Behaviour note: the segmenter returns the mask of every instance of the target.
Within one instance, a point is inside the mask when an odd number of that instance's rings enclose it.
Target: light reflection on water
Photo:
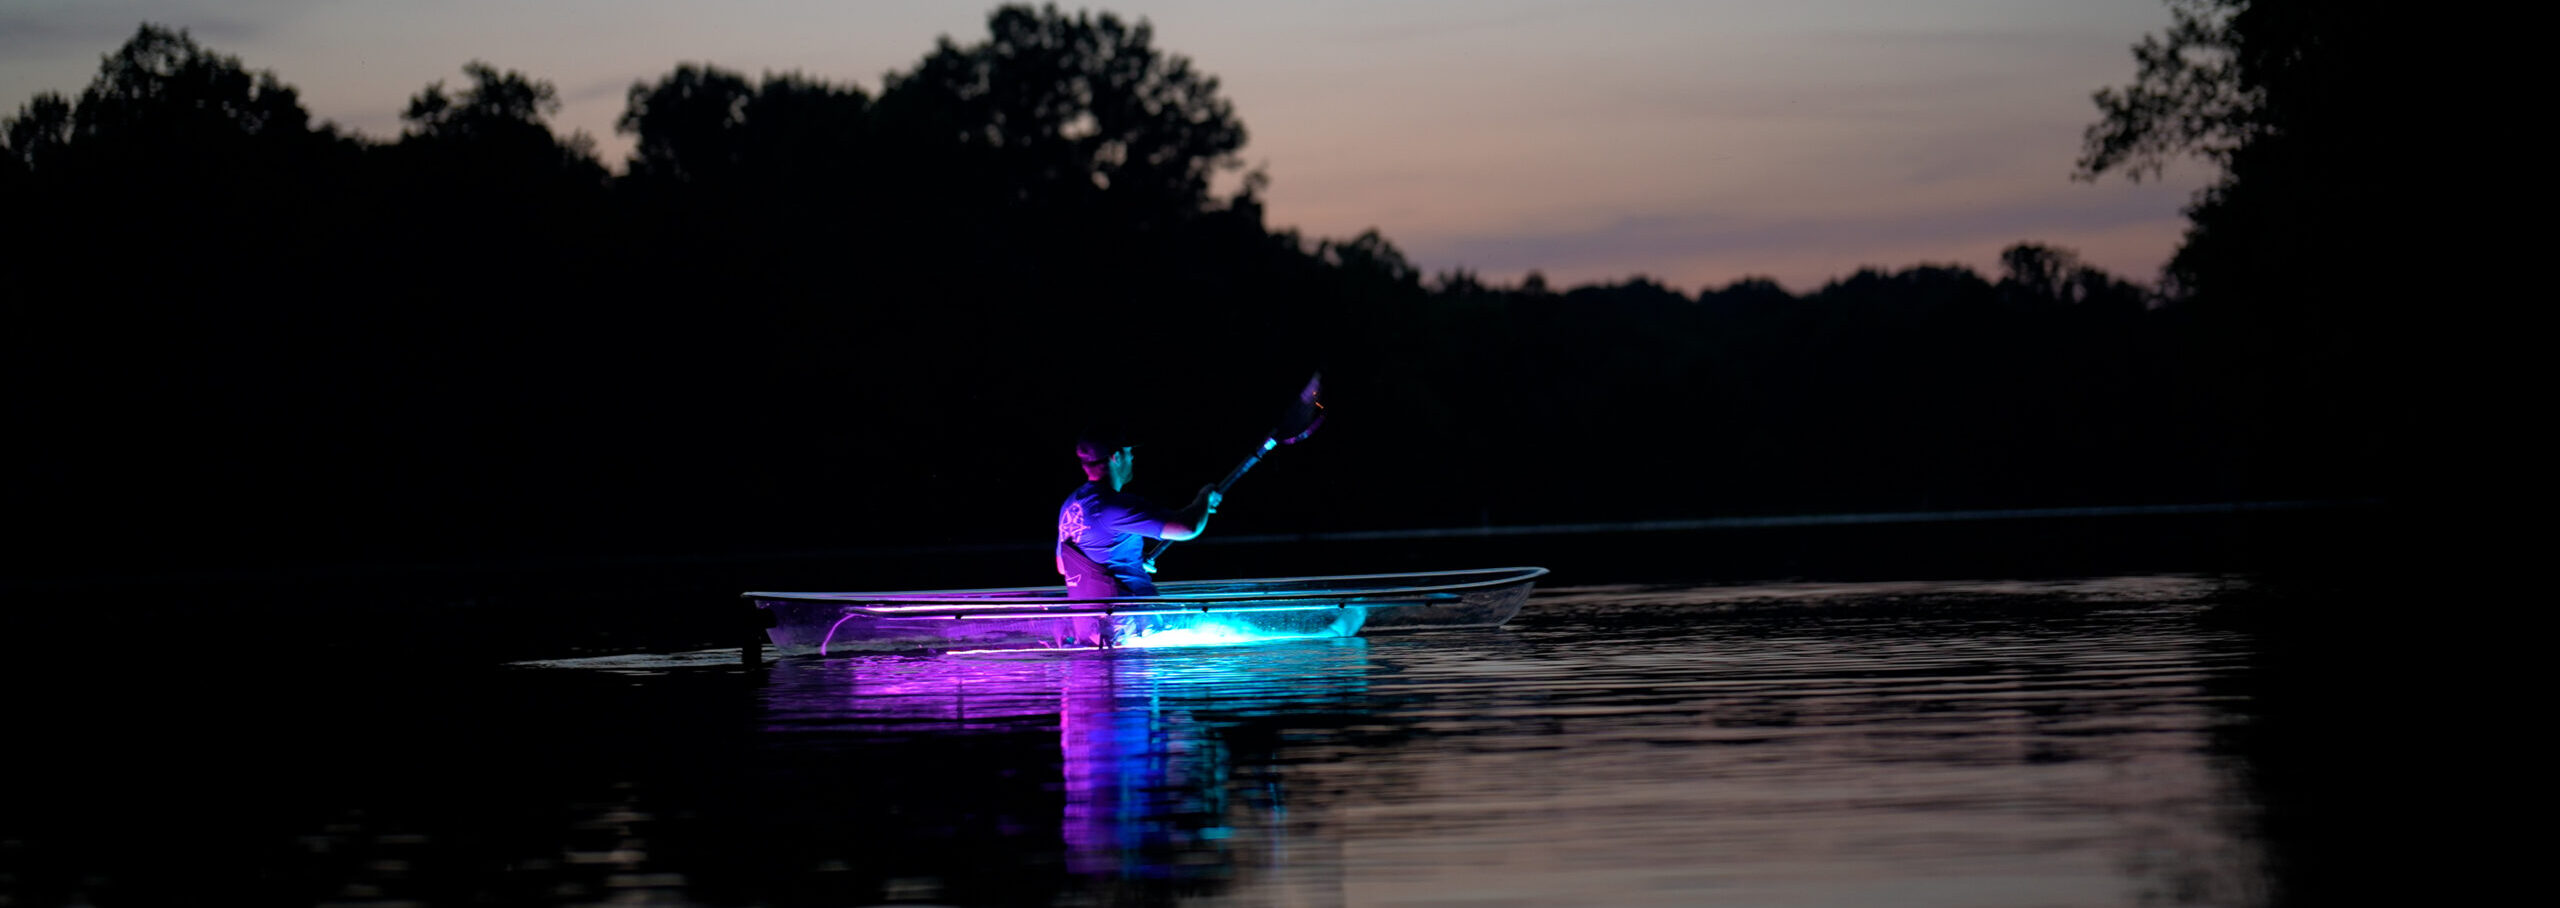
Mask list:
[[[2251,805],[2232,766],[2213,752],[2211,729],[2235,720],[2209,682],[2247,659],[2241,643],[2197,620],[2217,588],[2212,580],[2152,577],[2057,583],[1783,585],[1744,587],[1589,587],[1542,590],[1507,630],[1153,652],[787,661],[773,668],[759,719],[769,748],[858,748],[866,741],[1006,735],[1028,770],[1055,774],[1055,840],[1031,834],[1000,848],[1032,852],[1054,841],[1074,895],[1163,880],[1183,884],[1165,891],[1251,903],[1409,902],[1891,904],[2251,904],[2267,900]]]
[[[2336,788],[2305,769],[2335,762],[2334,740],[2268,735],[2284,690],[2328,692],[2333,673],[2277,679],[2235,586],[2211,578],[2143,577],[2060,582],[1547,587],[1503,630],[1144,651],[784,660],[748,671],[730,650],[552,660],[501,671],[396,664],[170,681],[169,662],[135,659],[47,689],[15,710],[25,784],[0,797],[0,904],[186,904],[218,891],[252,904],[1151,904],[1417,904],[2250,905],[2274,902],[2268,868],[2293,858],[2287,892],[2336,881],[2299,871],[2332,842],[2258,800],[2352,823],[2365,780]]]
[[[1287,809],[1277,778],[1248,769],[1242,782],[1230,735],[1249,726],[1361,711],[1370,666],[1361,638],[1333,638],[1224,649],[1145,650],[786,661],[776,667],[766,696],[765,729],[787,748],[791,735],[959,735],[1032,729],[1055,736],[1055,759],[1063,805],[1057,823],[1067,869],[1076,874],[1152,879],[1228,879],[1282,850],[1286,835],[1273,830]],[[1260,855],[1238,855],[1239,840],[1268,845]]]

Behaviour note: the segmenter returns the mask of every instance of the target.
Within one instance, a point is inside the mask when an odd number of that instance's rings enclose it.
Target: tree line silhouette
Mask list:
[[[2225,158],[2231,177],[2205,197],[2164,293],[2111,276],[2043,243],[2011,246],[1996,278],[1951,265],[1861,270],[1800,296],[1758,277],[1687,295],[1644,277],[1566,288],[1491,285],[1462,270],[1426,276],[1385,237],[1315,238],[1265,224],[1261,172],[1222,193],[1247,131],[1215,79],[1115,15],[1007,5],[973,44],[946,40],[872,92],[800,73],[748,76],[693,62],[631,88],[618,128],[637,141],[622,174],[546,122],[560,102],[549,82],[479,62],[409,98],[396,140],[315,125],[293,88],[168,28],[144,24],[76,97],[42,93],[7,120],[0,174],[8,289],[6,507],[27,530],[16,558],[33,573],[602,553],[644,554],[1045,539],[1056,501],[1075,481],[1066,446],[1081,421],[1117,417],[1151,440],[1139,488],[1174,496],[1230,466],[1309,371],[1324,370],[1333,417],[1322,438],[1240,487],[1221,529],[1233,533],[1811,512],[2145,503],[2369,494],[2376,489],[2347,398],[2370,391],[2352,365],[2375,330],[2336,268],[2305,268],[2313,243],[2366,223],[2277,187],[2293,167],[2269,135],[2324,142],[2319,133],[2241,124],[2199,136],[2163,133],[2181,102],[2254,117],[2290,90],[2273,82],[2164,101],[2137,85],[2102,94],[2085,177],[2196,149]],[[2175,40],[2285,29],[2183,9]],[[2280,262],[2249,243],[2312,225]]]

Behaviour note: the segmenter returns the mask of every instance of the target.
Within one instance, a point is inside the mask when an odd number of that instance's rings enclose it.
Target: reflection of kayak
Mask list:
[[[1273,639],[1352,636],[1360,633],[1499,626],[1517,613],[1545,568],[1528,567],[1462,571],[1160,583],[1158,596],[1074,600],[1060,587],[891,592],[743,593],[772,619],[767,636],[782,654],[1166,646],[1241,643]]]

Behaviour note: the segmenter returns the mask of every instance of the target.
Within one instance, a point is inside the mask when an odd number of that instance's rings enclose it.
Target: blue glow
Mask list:
[[[1222,625],[1163,630],[1140,634],[1125,639],[1122,645],[1127,648],[1141,648],[1241,644],[1261,642],[1279,638],[1257,634],[1248,629]]]
[[[1354,637],[1366,619],[1366,610],[1358,608],[1298,608],[1286,610],[1184,614],[1111,619],[1118,634],[1117,646],[1125,648],[1152,648],[1254,644],[1279,640]]]

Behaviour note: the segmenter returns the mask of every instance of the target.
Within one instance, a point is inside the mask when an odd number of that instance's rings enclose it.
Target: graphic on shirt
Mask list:
[[[1062,511],[1058,531],[1058,539],[1063,541],[1078,537],[1087,529],[1082,502],[1069,502]]]
[[[1082,501],[1071,501],[1062,509],[1058,530],[1058,538],[1060,542],[1065,542],[1080,536],[1086,528]],[[1068,570],[1065,574],[1065,580],[1071,587],[1082,583],[1084,579],[1082,575]]]

